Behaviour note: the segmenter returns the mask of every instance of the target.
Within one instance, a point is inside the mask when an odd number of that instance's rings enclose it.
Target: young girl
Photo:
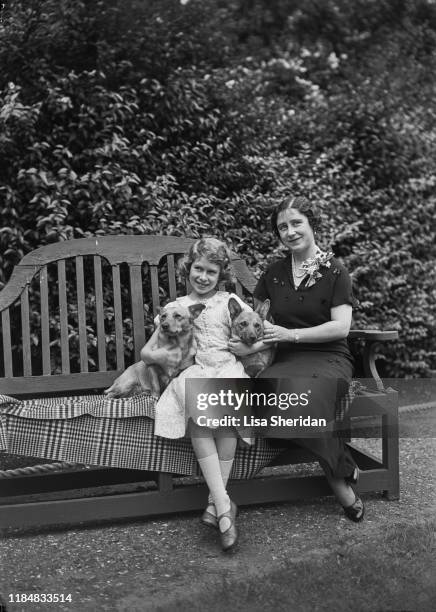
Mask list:
[[[197,459],[210,492],[209,504],[202,516],[202,522],[211,526],[218,526],[223,550],[229,550],[235,545],[238,537],[235,522],[237,508],[227,495],[226,486],[232,468],[237,442],[238,433],[247,443],[251,443],[250,433],[246,428],[238,431],[232,427],[211,428],[194,423],[194,407],[185,403],[185,380],[193,378],[248,378],[241,363],[228,349],[231,324],[228,303],[231,296],[238,300],[243,308],[250,308],[234,294],[218,290],[218,283],[231,277],[230,254],[225,244],[214,238],[203,238],[195,242],[182,263],[181,272],[189,281],[191,292],[175,301],[185,307],[200,303],[206,307],[194,321],[194,332],[197,345],[195,364],[187,368],[176,378],[172,380],[159,399],[155,408],[155,434],[169,438],[182,438],[188,430]],[[147,364],[156,364],[166,367],[172,365],[170,351],[152,351],[151,341],[141,350],[141,358]],[[208,416],[235,415],[218,406],[219,413],[203,412]]]

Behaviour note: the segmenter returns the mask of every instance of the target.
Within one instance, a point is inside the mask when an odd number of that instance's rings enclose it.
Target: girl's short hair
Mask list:
[[[318,230],[321,226],[321,219],[317,206],[304,196],[298,196],[294,197],[286,197],[280,200],[280,201],[275,207],[271,215],[271,222],[272,230],[279,239],[280,235],[277,226],[277,220],[279,213],[289,208],[293,208],[306,216],[311,227],[314,232]]]
[[[220,267],[219,282],[224,281],[234,281],[234,276],[231,264],[231,255],[227,246],[221,241],[212,237],[206,237],[197,240],[193,243],[188,252],[180,261],[178,265],[179,274],[183,280],[188,279],[191,267],[195,260],[204,256],[210,262]]]

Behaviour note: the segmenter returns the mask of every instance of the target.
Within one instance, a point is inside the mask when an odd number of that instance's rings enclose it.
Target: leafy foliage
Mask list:
[[[321,204],[324,226],[321,241],[332,246],[352,273],[361,308],[355,312],[355,327],[398,328],[402,339],[387,352],[386,375],[426,376],[436,369],[435,334],[435,231],[434,227],[436,167],[433,153],[436,141],[433,72],[436,44],[436,4],[428,0],[319,0],[286,2],[282,0],[201,0],[100,1],[10,0],[0,36],[0,201],[0,287],[23,255],[37,246],[58,240],[93,235],[131,233],[187,235],[195,237],[210,233],[225,238],[259,273],[277,253],[268,221],[270,207],[282,193],[306,194]]]

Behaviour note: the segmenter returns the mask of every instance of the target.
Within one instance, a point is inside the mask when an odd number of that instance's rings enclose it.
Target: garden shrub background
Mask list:
[[[323,246],[330,245],[351,271],[360,307],[355,311],[354,327],[398,328],[401,341],[384,351],[388,358],[383,369],[387,376],[429,376],[436,369],[435,258],[436,117],[434,69],[436,58],[436,3],[430,0],[231,0],[141,0],[8,0],[0,29],[0,289],[7,281],[15,264],[30,250],[50,242],[93,235],[146,233],[198,236],[211,233],[227,240],[259,274],[278,251],[268,223],[270,207],[282,193],[305,194],[320,203],[324,221]]]

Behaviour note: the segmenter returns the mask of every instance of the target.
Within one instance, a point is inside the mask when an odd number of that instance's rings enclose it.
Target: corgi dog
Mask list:
[[[168,305],[160,310],[156,337],[152,345],[147,344],[145,348],[152,350],[163,348],[171,349],[176,356],[177,361],[175,366],[164,368],[157,364],[146,365],[143,361],[133,364],[124,371],[105,392],[108,397],[119,398],[146,392],[158,397],[171,380],[177,376],[181,371],[193,364],[197,347],[193,331],[193,322],[205,308],[205,304],[195,304],[188,307],[184,307],[176,302]]]
[[[256,307],[255,311],[248,311],[243,309],[237,300],[230,298],[228,304],[231,321],[231,332],[232,338],[239,340],[248,346],[252,346],[257,341],[262,340],[264,331],[264,322],[268,314],[270,306],[269,298]],[[271,346],[263,350],[240,358],[246,372],[251,377],[256,377],[273,362],[275,354],[275,346]]]
[[[150,348],[153,350],[160,348],[166,348],[171,350],[175,350],[178,356],[178,362],[176,366],[169,368],[163,368],[159,365],[155,364],[148,366],[152,381],[152,391],[163,390],[173,378],[175,378],[181,371],[194,364],[194,358],[196,353],[197,347],[194,335],[193,321],[198,317],[205,308],[205,304],[195,304],[188,307],[184,307],[177,303],[173,303],[161,309],[157,340],[156,344]]]

